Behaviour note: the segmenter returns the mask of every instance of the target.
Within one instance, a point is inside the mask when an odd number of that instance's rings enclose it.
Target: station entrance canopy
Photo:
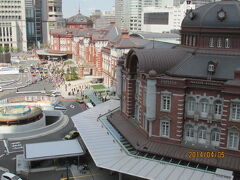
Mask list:
[[[145,157],[135,156],[128,153],[127,151],[118,140],[117,136],[121,136],[117,132],[112,126],[108,126],[109,122],[108,123],[105,116],[109,115],[113,111],[117,109],[120,105],[119,101],[115,100],[111,100],[104,103],[97,105],[94,107],[76,115],[72,117],[73,122],[85,144],[95,163],[99,167],[107,169],[113,171],[133,176],[147,179],[152,180],[157,180],[161,179],[168,180],[193,180],[233,180],[232,173],[233,172],[220,169],[217,169],[216,172],[211,172],[207,171],[171,163],[167,162],[157,161],[153,159],[149,159]]]
[[[25,147],[25,157],[26,161],[35,161],[42,160],[53,159],[69,157],[73,157],[78,156],[86,154],[85,153],[83,149],[79,143],[77,139],[73,139],[75,140],[66,140],[60,141],[44,142],[40,143],[26,144]]]

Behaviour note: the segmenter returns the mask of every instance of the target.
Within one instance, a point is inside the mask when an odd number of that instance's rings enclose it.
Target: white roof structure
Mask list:
[[[212,173],[207,171],[203,171],[196,169],[186,168],[179,165],[175,165],[170,163],[163,163],[152,160],[145,159],[140,157],[138,158],[127,154],[117,142],[116,140],[102,123],[101,121],[97,121],[100,114],[104,115],[110,111],[115,109],[120,106],[119,101],[115,100],[111,100],[104,103],[98,105],[93,108],[78,114],[72,117],[72,119],[84,142],[96,165],[99,167],[118,172],[142,178],[153,180],[193,180],[229,180],[233,179],[231,171],[219,170],[218,168],[217,171]]]
[[[82,155],[85,153],[82,148],[77,139],[72,139],[74,140],[64,140],[60,141],[44,142],[40,143],[26,144],[25,149],[25,157],[27,161],[43,160],[48,159],[52,159],[66,157],[70,157]]]
[[[44,50],[38,50],[36,51],[38,55],[42,55],[51,56],[64,56],[68,54],[60,54],[54,53],[50,53]]]

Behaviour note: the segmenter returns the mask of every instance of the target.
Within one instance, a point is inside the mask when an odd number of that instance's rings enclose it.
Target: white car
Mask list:
[[[7,172],[3,174],[2,173],[1,180],[23,180],[21,178],[14,174]]]
[[[3,90],[1,86],[0,88],[0,92],[4,91]]]

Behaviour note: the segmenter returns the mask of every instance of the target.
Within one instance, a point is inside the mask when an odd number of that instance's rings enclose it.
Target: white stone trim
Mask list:
[[[174,92],[173,96],[185,97],[184,96],[186,95],[182,94],[175,94]]]

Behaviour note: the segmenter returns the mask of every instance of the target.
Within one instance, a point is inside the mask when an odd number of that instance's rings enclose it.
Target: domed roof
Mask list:
[[[199,27],[220,28],[240,28],[240,2],[235,0],[223,0],[223,1],[212,3],[207,4],[200,7],[194,10],[190,10],[182,22],[182,27]]]
[[[67,23],[92,23],[91,19],[89,17],[85,16],[80,13],[76,14],[76,15],[71,17],[67,19]]]

